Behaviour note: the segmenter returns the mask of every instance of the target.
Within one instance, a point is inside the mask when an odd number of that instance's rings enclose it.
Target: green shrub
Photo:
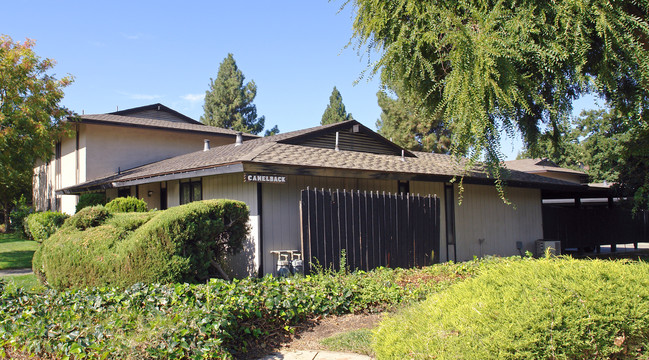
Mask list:
[[[69,226],[75,228],[79,230],[84,230],[88,228],[95,227],[101,225],[105,220],[111,216],[111,214],[107,208],[101,205],[90,207],[83,208],[77,213],[65,221],[65,226]]]
[[[85,193],[80,195],[79,200],[77,204],[75,209],[75,213],[79,212],[82,209],[88,207],[99,205],[105,205],[106,199],[105,193]]]
[[[406,301],[419,300],[423,293],[422,288],[437,289],[436,282],[453,278],[457,281],[482,269],[482,262],[474,262],[463,268],[457,264],[442,264],[421,270],[380,269],[365,273],[322,272],[311,276],[283,278],[266,277],[227,281],[212,279],[206,284],[195,285],[183,284],[162,285],[152,284],[136,284],[127,288],[102,287],[90,289],[67,291],[49,291],[39,294],[27,294],[18,289],[0,290],[0,359],[5,351],[17,350],[27,358],[34,353],[43,358],[65,358],[69,356],[76,359],[211,359],[251,358],[245,354],[249,344],[271,343],[269,336],[288,335],[294,331],[294,326],[309,318],[360,311],[380,311]],[[387,299],[380,303],[376,298]],[[112,222],[112,217],[103,227]]]
[[[230,200],[206,200],[172,208],[164,211],[141,213],[117,213],[112,215],[102,206],[86,208],[67,220],[64,226],[47,240],[35,254],[33,262],[34,272],[51,286],[58,289],[72,287],[113,285],[126,286],[139,282],[198,282],[217,275],[213,262],[217,262],[228,254],[234,254],[241,250],[243,242],[248,233],[248,208],[244,203]]]
[[[112,212],[147,212],[147,203],[142,199],[138,199],[134,197],[119,197],[107,203],[106,206],[107,209]]]
[[[27,201],[23,194],[20,199],[14,202],[14,206],[10,214],[10,224],[11,230],[20,232],[27,236],[24,229],[24,220],[27,216],[33,212],[33,208],[27,204]]]
[[[543,259],[500,263],[474,278],[455,285],[443,292],[384,321],[375,334],[374,346],[378,359],[624,359],[646,358],[649,341],[649,264],[641,262],[559,259]]]
[[[69,216],[60,212],[47,211],[43,212],[39,212],[31,214],[24,220],[24,227],[27,237],[38,242],[42,242],[62,226],[64,222]]]

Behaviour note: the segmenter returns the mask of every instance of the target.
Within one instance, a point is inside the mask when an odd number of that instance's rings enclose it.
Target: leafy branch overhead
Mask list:
[[[353,26],[357,49],[371,57],[377,50],[381,55],[369,70],[373,74],[379,74],[384,85],[402,84],[403,90],[399,95],[408,98],[436,116],[444,118],[452,129],[452,151],[476,160],[483,156],[489,163],[496,164],[502,159],[500,148],[501,130],[511,134],[519,129],[527,146],[533,146],[544,126],[555,127],[571,110],[571,102],[584,93],[595,92],[608,101],[634,124],[646,122],[649,115],[649,29],[647,1],[564,0],[551,2],[525,1],[498,1],[432,2],[412,0],[349,0],[356,12]]]

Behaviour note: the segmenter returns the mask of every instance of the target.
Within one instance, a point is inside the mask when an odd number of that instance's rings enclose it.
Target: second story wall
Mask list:
[[[235,136],[221,135],[209,135],[197,133],[179,132],[131,127],[125,127],[93,124],[85,126],[85,152],[86,168],[85,181],[92,180],[104,176],[117,173],[118,169],[125,170],[175,156],[203,150],[204,139],[209,139],[212,147],[235,142]]]

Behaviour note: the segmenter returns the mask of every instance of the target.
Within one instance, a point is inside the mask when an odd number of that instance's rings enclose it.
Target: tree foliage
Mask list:
[[[72,113],[60,103],[64,95],[63,88],[72,83],[72,77],[68,76],[58,79],[47,73],[55,66],[55,61],[38,57],[33,50],[35,42],[28,39],[22,43],[13,41],[9,36],[1,36],[0,41],[0,206],[5,212],[5,224],[8,225],[8,216],[15,201],[31,187],[34,166],[37,159],[48,160],[51,156],[56,142],[65,130],[62,121]]]
[[[264,136],[269,136],[276,135],[280,133],[280,131],[277,125],[274,126],[274,127],[265,131]]]
[[[625,120],[613,108],[582,111],[579,117],[571,119],[565,118],[556,128],[547,130],[541,134],[534,148],[527,149],[518,157],[546,157],[563,167],[585,170],[593,182],[618,182],[621,168],[625,166],[622,157],[634,131]]]
[[[347,112],[343,103],[342,97],[340,93],[334,85],[332,92],[329,98],[329,103],[326,108],[322,116],[321,125],[326,125],[349,120],[353,120],[352,114]]]
[[[444,117],[452,126],[452,153],[466,155],[474,161],[481,158],[496,166],[503,157],[500,150],[500,135],[503,130],[511,134],[518,129],[528,147],[535,143],[543,127],[555,128],[570,113],[572,101],[584,93],[594,92],[607,101],[634,126],[648,123],[649,115],[649,7],[648,1],[562,0],[549,2],[504,0],[444,1],[390,0],[348,0],[355,8],[354,36],[359,53],[366,50],[368,57],[379,51],[380,57],[369,70],[371,74],[380,74],[382,82],[388,86],[396,82],[403,84],[403,95],[415,101],[432,113]]]
[[[419,151],[441,153],[448,153],[450,148],[450,132],[445,125],[442,119],[430,115],[423,109],[409,103],[406,99],[400,98],[394,98],[384,91],[377,92],[378,103],[382,110],[380,118],[376,123],[379,134],[399,145],[410,150]]]
[[[257,90],[256,84],[252,80],[244,85],[245,77],[237,65],[231,52],[220,65],[216,79],[210,79],[210,89],[206,91],[204,106],[204,113],[200,121],[207,125],[225,128],[254,134],[258,134],[264,129],[265,116],[257,117],[257,109],[253,103]]]

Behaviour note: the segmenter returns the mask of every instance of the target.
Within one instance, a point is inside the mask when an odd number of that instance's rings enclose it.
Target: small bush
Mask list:
[[[500,263],[472,279],[452,286],[447,291],[437,294],[391,318],[385,320],[375,334],[374,346],[378,359],[594,359],[646,359],[649,340],[649,264],[641,262],[559,259],[544,259]]]
[[[105,207],[101,205],[89,207],[83,209],[65,221],[65,225],[75,228],[79,230],[84,230],[88,228],[95,227],[101,225],[105,220],[111,216],[109,210]]]
[[[42,242],[55,232],[55,231],[62,226],[64,222],[69,216],[63,213],[50,211],[40,212],[30,214],[24,221],[24,227],[27,237],[38,242]]]
[[[142,199],[138,199],[134,197],[119,197],[107,203],[106,206],[107,209],[112,212],[147,212],[147,203]]]
[[[20,199],[14,202],[14,207],[10,213],[10,224],[11,230],[20,232],[27,236],[24,230],[24,220],[27,216],[33,212],[32,207],[27,204],[27,201],[23,194]]]
[[[82,209],[88,207],[99,205],[105,205],[106,201],[105,193],[85,193],[79,196],[79,200],[77,204],[75,209],[75,213],[79,212]]]

